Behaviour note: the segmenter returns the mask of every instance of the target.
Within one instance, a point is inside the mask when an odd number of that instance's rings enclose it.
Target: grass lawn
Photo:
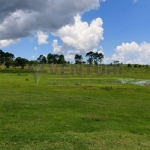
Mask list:
[[[36,85],[31,73],[23,73],[19,74],[15,73],[0,73],[0,150],[69,150],[117,150],[115,149],[124,150],[136,150],[141,149],[146,150],[150,150],[150,87],[126,84],[118,84],[110,85],[104,82],[101,86],[88,84],[75,84],[77,83],[63,85],[56,83],[51,84],[51,77],[48,73],[44,73],[38,85]],[[150,77],[148,73],[142,68],[135,69],[130,68],[127,70],[123,70],[123,74],[122,78],[140,78],[147,79]],[[100,80],[113,80],[118,77],[102,76]],[[86,83],[91,79],[82,79],[82,77],[73,77],[82,80]],[[62,79],[67,81],[70,79]],[[69,80],[74,80],[73,78]]]

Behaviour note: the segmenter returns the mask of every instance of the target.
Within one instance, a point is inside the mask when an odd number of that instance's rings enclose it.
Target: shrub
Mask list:
[[[135,69],[138,65],[136,64],[134,64]]]
[[[144,66],[147,68],[148,68],[148,65]]]
[[[132,67],[132,65],[130,64],[128,64],[127,67]]]

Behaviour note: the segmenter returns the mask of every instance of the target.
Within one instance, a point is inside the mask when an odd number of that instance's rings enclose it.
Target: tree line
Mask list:
[[[83,60],[83,56],[79,54],[77,54],[74,56],[75,64],[93,64],[98,65],[99,63],[101,64],[104,57],[105,56],[101,53],[95,52],[89,51],[91,52],[86,53],[85,57],[87,58],[87,61],[85,61]],[[49,53],[47,56],[41,55],[40,55],[38,59],[37,57],[37,61],[40,63],[56,64],[70,64],[70,62],[65,60],[65,59],[64,55],[53,54]]]
[[[1,49],[0,52],[0,65],[4,64],[7,67],[5,68],[10,68],[10,66],[14,67],[15,68],[20,66],[23,70],[26,65],[39,64],[70,64],[70,62],[65,60],[65,59],[64,55],[53,54],[49,53],[47,56],[41,55],[36,59],[38,60],[29,60],[25,58],[19,57],[17,57],[15,58],[14,54],[6,52],[3,52]],[[97,65],[102,63],[104,56],[102,53],[95,52],[89,51],[91,52],[86,53],[85,58],[86,56],[86,61],[83,60],[83,56],[79,54],[76,54],[74,57],[75,64],[93,64]]]
[[[0,51],[0,65],[4,64],[6,67],[6,68],[10,68],[8,67],[13,66],[14,67],[21,66],[21,67],[23,70],[25,66],[29,61],[27,59],[19,57],[15,58],[14,54],[6,52],[6,53],[1,50]]]

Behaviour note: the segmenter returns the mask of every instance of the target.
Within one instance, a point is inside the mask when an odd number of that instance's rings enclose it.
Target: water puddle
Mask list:
[[[150,87],[150,80],[138,79],[131,78],[128,78],[124,79],[119,79],[119,83],[120,82],[124,84],[133,84],[141,86],[146,86]]]

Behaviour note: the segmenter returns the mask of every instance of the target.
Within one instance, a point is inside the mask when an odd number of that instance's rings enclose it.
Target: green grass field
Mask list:
[[[99,76],[71,76],[67,77],[57,76],[51,76],[48,72],[43,74],[38,84],[35,83],[32,73],[0,73],[0,149],[3,150],[118,150],[150,150],[150,86],[142,86],[129,84],[115,83],[110,83],[110,81],[115,81],[121,78],[150,79],[149,68],[130,68],[124,67],[123,69],[122,76],[107,75]],[[103,83],[97,81],[108,81]]]

